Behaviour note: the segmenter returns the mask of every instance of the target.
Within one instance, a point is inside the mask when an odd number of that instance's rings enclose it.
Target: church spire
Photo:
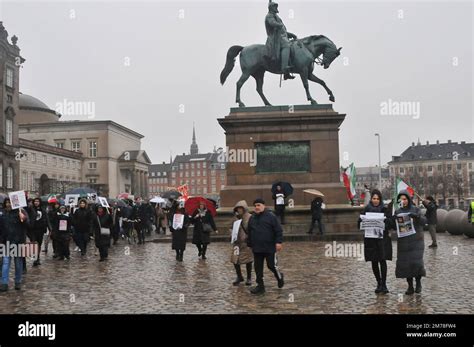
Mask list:
[[[190,147],[190,154],[193,155],[198,154],[198,146],[196,142],[195,127],[193,121],[193,130],[192,143]]]

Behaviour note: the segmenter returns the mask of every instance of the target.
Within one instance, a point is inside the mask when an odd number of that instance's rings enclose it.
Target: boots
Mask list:
[[[256,295],[260,295],[265,293],[265,289],[264,285],[258,285],[249,291],[251,292],[249,293]]]
[[[386,285],[386,282],[384,281],[382,281],[381,287],[381,291],[379,291],[383,294],[385,294],[389,293],[389,291]]]
[[[284,274],[282,273],[280,273],[281,277],[277,279],[278,287],[278,288],[282,289],[280,288],[283,288],[284,284]]]
[[[377,286],[374,292],[377,294],[381,292],[382,292],[382,282],[381,280],[377,280]]]
[[[8,284],[4,284],[0,285],[0,292],[4,292],[8,291]]]
[[[21,290],[21,283],[15,283],[14,289],[17,290]]]
[[[407,278],[408,286],[408,288],[406,292],[404,293],[407,295],[412,295],[414,294],[413,279],[411,278]]]
[[[415,293],[421,293],[422,289],[421,281],[421,277],[417,277],[416,280],[416,284]]]
[[[237,276],[236,279],[233,283],[234,286],[238,286],[240,283],[244,281],[244,279],[242,275],[241,268],[240,264],[234,264],[234,267],[236,271]]]

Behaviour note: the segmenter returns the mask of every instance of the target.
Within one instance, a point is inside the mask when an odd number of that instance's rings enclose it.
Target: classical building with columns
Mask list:
[[[19,73],[20,67],[24,60],[20,55],[20,50],[17,44],[18,39],[15,35],[11,37],[11,42],[8,41],[8,32],[0,21],[0,104],[1,108],[0,119],[0,191],[6,193],[6,192],[18,190],[19,184],[19,155],[18,157],[19,147],[18,124],[17,120],[19,97]]]
[[[114,197],[123,192],[128,192],[138,196],[148,196],[148,168],[151,162],[146,153],[141,148],[142,135],[122,125],[110,120],[59,121],[60,115],[40,100],[32,96],[20,94],[18,118],[20,137],[35,143],[47,145],[76,152],[82,152],[82,157],[80,182],[93,188],[102,196]]]

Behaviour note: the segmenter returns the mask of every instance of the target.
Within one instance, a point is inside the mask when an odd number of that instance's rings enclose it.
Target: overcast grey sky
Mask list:
[[[95,102],[97,119],[111,119],[145,135],[143,146],[154,163],[168,160],[170,151],[174,154],[188,153],[194,121],[200,151],[211,151],[214,145],[225,147],[225,137],[216,119],[227,115],[230,107],[234,107],[235,83],[241,74],[238,64],[223,87],[219,83],[219,74],[224,65],[227,49],[233,44],[246,45],[266,42],[264,19],[267,12],[267,1],[223,1],[217,2],[137,1],[37,2],[3,0],[1,6],[1,17],[10,35],[17,34],[22,55],[26,60],[20,76],[20,91],[39,98],[53,108],[62,100]],[[412,141],[474,141],[473,108],[473,2],[435,2],[279,1],[280,14],[289,31],[301,37],[313,34],[324,34],[343,48],[340,56],[327,71],[317,66],[314,73],[326,81],[336,97],[334,109],[347,115],[340,132],[341,165],[353,162],[358,166],[374,165],[378,162],[375,132],[382,136],[382,164],[401,153]],[[267,74],[263,91],[273,105],[307,104],[300,78],[286,82],[279,88],[279,76]],[[414,102],[421,112],[411,115],[381,114],[381,104],[390,102]],[[242,99],[249,106],[262,105],[252,79],[243,87]],[[329,103],[326,93],[320,86],[310,82],[311,94],[320,103]],[[62,119],[88,118],[66,116]]]

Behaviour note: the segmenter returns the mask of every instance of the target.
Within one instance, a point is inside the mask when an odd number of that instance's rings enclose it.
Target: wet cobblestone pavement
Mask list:
[[[400,314],[411,313],[474,314],[474,239],[447,235],[439,235],[439,249],[425,249],[425,265],[428,275],[423,280],[423,293],[410,296],[403,295],[406,289],[406,280],[394,278],[395,262],[388,262],[388,286],[390,293],[386,295],[374,295],[375,283],[370,264],[355,258],[325,256],[325,242],[287,242],[279,257],[280,268],[285,275],[286,283],[284,289],[278,289],[273,277],[266,269],[265,276],[267,293],[262,296],[254,296],[249,293],[249,287],[232,285],[235,275],[233,267],[229,260],[231,246],[227,243],[212,243],[209,248],[207,261],[198,259],[194,245],[188,244],[183,263],[178,263],[169,243],[148,243],[144,246],[136,245],[129,246],[123,242],[111,248],[108,262],[100,263],[92,250],[84,260],[77,252],[72,252],[71,261],[55,261],[49,256],[39,268],[32,268],[29,261],[28,273],[24,277],[23,291],[14,291],[11,283],[8,293],[0,293],[0,313],[29,313],[33,314],[54,313],[88,313],[93,314],[116,313],[130,314],[151,313],[285,313],[294,314],[381,313]],[[397,242],[393,242],[394,256]],[[426,234],[426,245],[430,235]]]

